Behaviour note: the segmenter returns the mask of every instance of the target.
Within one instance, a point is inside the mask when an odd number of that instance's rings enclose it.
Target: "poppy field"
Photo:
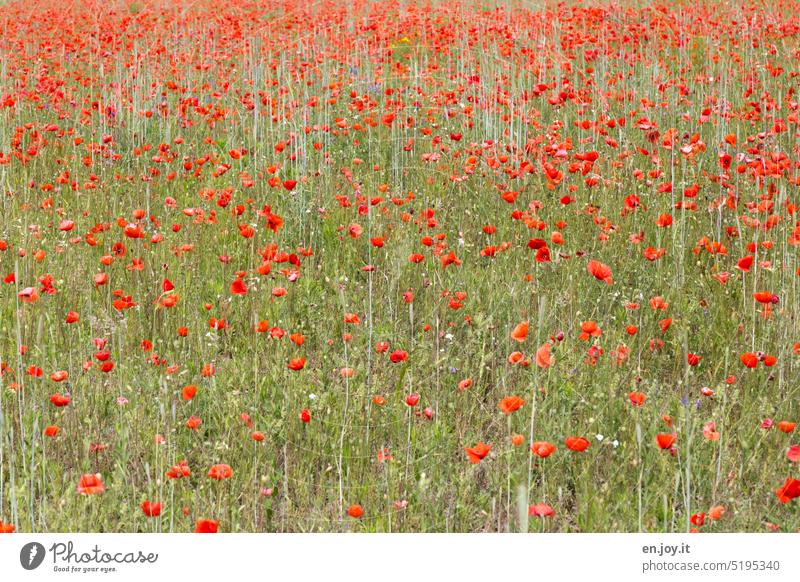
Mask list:
[[[584,2],[199,0],[15,1],[0,7],[0,532],[790,532],[800,530],[800,120],[800,3]]]

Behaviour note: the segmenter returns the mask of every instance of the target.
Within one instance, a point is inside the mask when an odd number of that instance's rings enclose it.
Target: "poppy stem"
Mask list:
[[[411,448],[412,426],[412,409],[409,405],[407,414],[408,418],[408,424],[407,439],[406,448],[407,454],[404,480],[407,480],[408,476],[409,469],[411,461]]]
[[[635,432],[637,443],[637,465],[638,469],[637,492],[638,529],[640,533],[643,533],[643,527],[642,518],[643,514],[642,509],[643,479],[644,470],[643,470],[641,453],[642,435],[638,406],[635,412],[636,418]]]

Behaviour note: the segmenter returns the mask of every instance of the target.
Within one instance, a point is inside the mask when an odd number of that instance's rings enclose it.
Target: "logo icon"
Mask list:
[[[44,559],[46,552],[44,546],[37,542],[29,542],[23,546],[20,552],[20,562],[23,568],[27,570],[33,570],[40,566]]]

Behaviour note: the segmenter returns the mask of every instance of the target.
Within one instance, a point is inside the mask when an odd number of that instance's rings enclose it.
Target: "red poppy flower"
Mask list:
[[[306,363],[306,359],[302,357],[298,357],[290,360],[287,366],[290,370],[294,371],[298,371],[304,368]]]
[[[588,272],[598,280],[611,285],[613,281],[611,268],[607,265],[597,260],[590,260],[587,265]]]
[[[673,433],[660,433],[656,435],[656,441],[658,445],[661,449],[667,449],[671,448],[677,439],[677,435]]]
[[[140,506],[144,514],[149,517],[156,517],[160,516],[162,509],[163,504],[160,502],[152,502],[148,500],[144,500]]]
[[[51,403],[58,407],[64,407],[70,404],[72,398],[68,395],[64,395],[58,393],[51,395],[50,399]]]
[[[503,413],[507,415],[521,408],[525,404],[525,400],[517,396],[508,396],[501,400],[498,406]]]
[[[68,379],[68,372],[64,371],[58,371],[51,374],[50,379],[54,382],[62,382]]]
[[[215,464],[209,469],[208,476],[209,477],[216,480],[221,480],[231,478],[233,474],[232,468],[226,464]]]
[[[390,361],[393,363],[398,363],[406,361],[408,357],[408,353],[403,350],[394,350],[390,355]]]
[[[364,514],[364,510],[362,506],[358,504],[351,504],[347,510],[347,514],[352,518],[357,519],[361,518]]]
[[[542,502],[529,506],[528,511],[528,516],[545,517],[551,517],[555,515],[554,509],[550,506]]]
[[[535,357],[536,364],[541,368],[547,368],[551,366],[554,361],[551,352],[551,343],[544,343],[537,351]]]
[[[771,292],[767,291],[754,292],[753,296],[757,302],[764,304],[772,304],[778,302],[778,297]]]
[[[749,352],[741,355],[741,360],[744,365],[749,368],[756,368],[759,360],[756,354]]]
[[[532,455],[533,454],[541,458],[545,458],[549,456],[554,452],[555,452],[557,447],[553,444],[549,442],[543,441],[535,441],[531,446]]]
[[[782,486],[775,491],[776,495],[781,503],[787,503],[800,496],[800,480],[791,477],[787,477]]]
[[[573,451],[578,452],[582,452],[586,450],[590,445],[590,441],[584,437],[570,436],[565,439],[565,444],[567,448]]]
[[[641,406],[645,403],[646,395],[641,392],[633,391],[628,394],[630,402],[634,406]]]
[[[518,324],[514,328],[511,333],[511,338],[520,343],[524,342],[527,337],[529,329],[529,321],[525,321]]]
[[[171,479],[178,479],[191,476],[191,471],[188,464],[187,460],[182,460],[177,464],[172,466],[168,472],[167,470],[166,476]]]
[[[480,442],[473,447],[466,447],[465,450],[468,456],[468,460],[473,464],[477,464],[487,456],[493,446],[482,442]]]
[[[195,533],[217,533],[218,530],[219,522],[215,520],[205,519],[196,519]]]
[[[106,489],[100,474],[85,474],[80,477],[79,483],[77,489],[78,493],[86,495],[102,494]]]
[[[417,393],[411,393],[406,396],[405,400],[406,404],[410,407],[414,407],[418,404],[420,399],[420,395]]]

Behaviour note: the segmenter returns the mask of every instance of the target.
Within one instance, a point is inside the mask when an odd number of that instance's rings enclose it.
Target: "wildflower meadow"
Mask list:
[[[792,532],[800,530],[800,124],[800,2],[433,0],[195,0],[7,0],[0,10],[0,532]]]

